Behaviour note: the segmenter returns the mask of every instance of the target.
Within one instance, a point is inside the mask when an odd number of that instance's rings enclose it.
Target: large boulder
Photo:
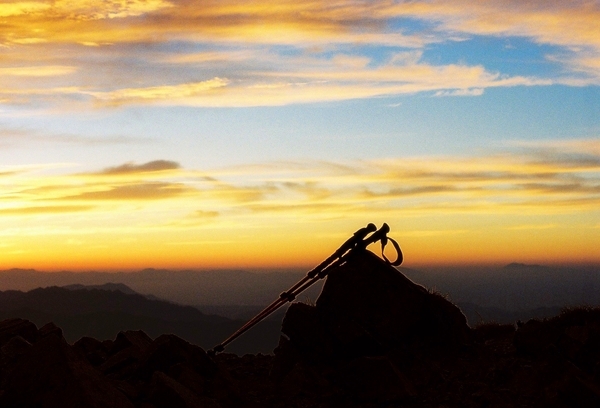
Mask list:
[[[29,342],[34,342],[38,340],[39,336],[37,327],[31,322],[25,319],[11,318],[0,322],[0,347],[15,336],[20,336]]]
[[[105,378],[88,363],[83,356],[65,342],[63,338],[55,335],[48,335],[30,346],[20,357],[10,372],[5,385],[5,392],[0,398],[0,406],[5,407],[74,408],[78,407],[103,408],[133,408],[133,404],[115,386],[111,381]]]
[[[299,303],[290,305],[283,322],[282,329],[284,336],[276,352],[279,367],[294,364],[288,360],[306,359],[318,362],[338,362],[366,356],[378,356],[401,352],[447,353],[457,351],[470,342],[472,334],[465,317],[457,307],[444,298],[413,282],[396,269],[369,251],[356,251],[346,263],[330,271],[321,293],[314,306]]]

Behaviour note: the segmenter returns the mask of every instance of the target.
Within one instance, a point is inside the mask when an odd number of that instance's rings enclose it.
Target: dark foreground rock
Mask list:
[[[84,337],[73,345],[69,345],[62,336],[62,331],[51,323],[39,329],[26,320],[12,319],[0,323],[0,406],[8,408],[53,408],[88,407],[95,408],[174,407],[220,407],[214,396],[221,395],[220,399],[228,403],[234,392],[228,388],[227,376],[220,374],[216,363],[207,356],[204,350],[172,335],[165,335],[153,340],[141,331],[120,332],[114,341],[100,341]]]
[[[328,361],[334,363],[364,356],[379,356],[402,351],[433,353],[455,353],[471,343],[472,333],[463,314],[456,306],[439,295],[431,292],[413,282],[387,263],[368,251],[361,251],[355,253],[346,263],[330,272],[315,307],[297,303],[290,306],[283,322],[282,331],[287,338],[283,340],[276,354],[288,361],[292,356],[313,361]]]
[[[50,323],[39,328],[25,319],[12,319],[0,322],[0,407],[15,408],[127,407],[144,408],[273,408],[340,407],[359,408],[432,407],[600,407],[600,309],[586,308],[565,311],[555,318],[504,325],[492,323],[469,329],[460,310],[445,299],[415,284],[371,254],[364,252],[330,274],[316,305],[294,304],[289,308],[282,327],[283,336],[275,355],[238,355],[223,353],[211,358],[202,348],[167,333],[154,339],[141,331],[123,331],[110,341],[83,337],[72,345],[65,341],[60,328]]]

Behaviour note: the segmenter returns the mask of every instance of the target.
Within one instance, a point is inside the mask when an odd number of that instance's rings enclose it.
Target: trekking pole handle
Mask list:
[[[382,256],[386,262],[393,266],[399,266],[403,261],[403,255],[399,245],[394,239],[388,237],[387,235],[390,231],[390,226],[385,222],[381,227],[370,236],[362,241],[361,246],[364,248],[373,243],[379,241],[381,242],[381,246]],[[395,261],[390,261],[386,256],[384,252],[386,246],[389,240],[392,244],[396,251],[397,257]]]
[[[382,226],[367,238],[362,241],[360,245],[365,248],[372,243],[379,241],[381,241],[383,245],[387,244],[387,239],[388,239],[387,235],[390,231],[390,226],[385,222]]]
[[[342,244],[333,254],[320,264],[316,267],[307,273],[307,277],[311,278],[317,275],[325,268],[336,260],[343,256],[347,252],[355,247],[359,246],[364,240],[367,235],[377,230],[376,224],[370,223],[367,226],[360,229],[355,232],[352,237]]]

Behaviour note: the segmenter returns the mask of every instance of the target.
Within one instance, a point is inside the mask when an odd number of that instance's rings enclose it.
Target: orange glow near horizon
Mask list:
[[[0,264],[2,269],[17,267],[47,270],[75,269],[129,270],[151,267],[178,269],[195,268],[275,268],[308,267],[323,260],[357,229],[371,222],[388,223],[404,250],[406,265],[541,263],[600,263],[597,247],[600,234],[600,195],[594,192],[598,169],[587,162],[556,160],[536,150],[511,157],[457,158],[430,158],[377,162],[343,167],[325,163],[308,163],[303,167],[262,166],[251,169],[225,169],[203,172],[181,168],[176,162],[159,161],[108,168],[94,173],[48,174],[42,169],[7,169],[1,181],[4,189],[9,190],[12,198],[0,206],[0,224],[4,238]],[[570,148],[598,149],[598,141],[574,144]],[[579,184],[564,183],[565,175]]]

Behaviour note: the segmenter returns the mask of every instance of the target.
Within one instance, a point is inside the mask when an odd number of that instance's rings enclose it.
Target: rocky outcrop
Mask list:
[[[282,327],[283,336],[275,353],[273,376],[284,385],[289,383],[302,384],[301,372],[311,373],[313,385],[307,385],[308,388],[323,387],[334,393],[350,396],[355,400],[382,403],[411,400],[416,396],[415,385],[400,368],[417,356],[442,356],[455,355],[473,342],[473,333],[461,311],[449,301],[413,282],[387,263],[367,250],[357,251],[341,266],[330,271],[321,293],[314,306],[300,303],[292,304],[287,311]]]
[[[154,340],[141,331],[120,332],[114,340],[100,341],[88,337],[81,339],[73,345],[69,345],[62,336],[62,330],[50,322],[38,330],[32,323],[22,319],[12,319],[0,323],[0,406],[8,408],[73,408],[77,407],[104,408],[219,407],[218,399],[231,402],[234,393],[226,374],[221,374],[215,362],[208,357],[204,350],[173,335],[163,335]]]
[[[282,326],[283,335],[275,356],[221,354],[211,357],[201,348],[169,333],[153,339],[142,331],[122,331],[109,341],[83,337],[72,345],[65,341],[61,328],[51,323],[38,328],[26,319],[11,319],[0,322],[0,407],[17,408],[125,407],[130,408],[266,408],[345,407],[349,408],[402,407],[590,407],[600,406],[600,309],[582,308],[566,311],[555,318],[503,325],[492,323],[469,328],[461,311],[445,299],[414,283],[372,254],[360,251],[344,265],[331,271],[315,305],[296,303],[289,307]]]
[[[112,382],[106,379],[98,372],[56,332],[55,335],[47,334],[27,348],[21,348],[21,352],[18,358],[12,360],[4,369],[7,374],[2,387],[4,393],[0,399],[0,406],[7,407],[49,407],[133,408],[134,406],[124,394],[120,392]],[[14,337],[5,344],[9,345],[20,337]]]
[[[290,306],[283,322],[282,331],[285,337],[276,353],[282,361],[294,356],[312,361],[333,362],[345,361],[364,356],[381,356],[397,352],[442,353],[456,352],[472,341],[472,333],[462,312],[454,305],[439,295],[431,292],[411,281],[398,271],[370,252],[361,251],[356,253],[343,265],[330,272],[315,306],[297,303]]]

